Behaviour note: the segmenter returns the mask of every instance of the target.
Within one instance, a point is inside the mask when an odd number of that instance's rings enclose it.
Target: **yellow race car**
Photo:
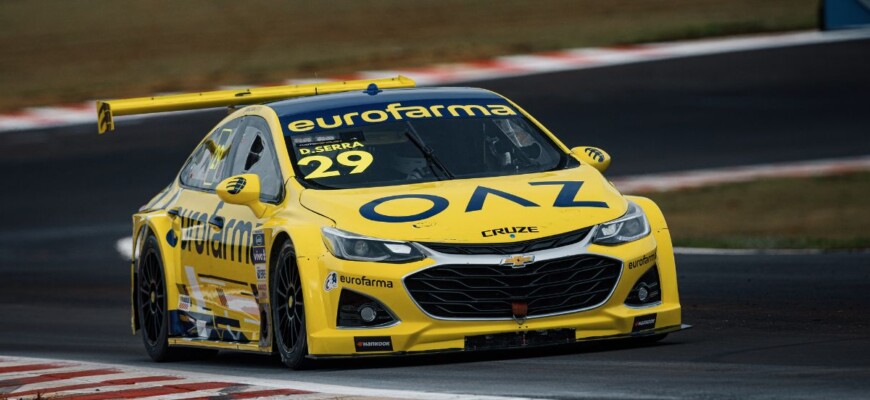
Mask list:
[[[287,367],[300,368],[318,358],[395,355],[556,345],[588,340],[635,337],[654,341],[683,328],[672,245],[665,219],[650,199],[622,195],[602,174],[611,161],[604,151],[591,147],[568,148],[518,105],[493,92],[472,88],[415,88],[410,78],[392,78],[105,101],[97,102],[100,133],[114,129],[114,116],[220,106],[236,108],[208,134],[182,167],[177,177],[133,216],[132,321],[134,334],[139,330],[149,356],[158,361],[191,355],[190,348],[278,353]]]

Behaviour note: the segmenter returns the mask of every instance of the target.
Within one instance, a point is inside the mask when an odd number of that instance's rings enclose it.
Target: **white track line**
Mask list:
[[[707,255],[730,256],[768,255],[798,255],[821,254],[826,252],[820,249],[730,249],[700,248],[675,247],[673,253],[684,255]]]
[[[121,256],[126,260],[131,260],[133,252],[133,243],[131,235],[130,237],[125,237],[117,240],[116,245],[116,249]]]
[[[400,74],[414,78],[419,85],[442,85],[473,81],[500,79],[553,72],[597,68],[643,62],[723,53],[857,40],[870,38],[870,28],[828,32],[801,32],[734,37],[594,48],[580,48],[532,54],[504,56],[491,59],[460,63],[438,64],[420,68],[383,71],[363,71],[347,76],[318,79],[288,79],[284,84],[300,84],[327,81],[378,78]],[[17,112],[0,114],[0,132],[7,132],[86,123],[96,124],[94,101],[79,104],[28,108]],[[150,117],[150,115],[121,117],[118,121],[130,121]],[[230,89],[256,87],[256,85],[234,85],[225,87]]]
[[[745,182],[765,178],[800,177],[833,175],[845,173],[870,170],[870,156],[856,157],[795,162],[706,169],[669,173],[640,175],[612,178],[613,183],[624,193],[643,193],[669,191],[728,183]]]

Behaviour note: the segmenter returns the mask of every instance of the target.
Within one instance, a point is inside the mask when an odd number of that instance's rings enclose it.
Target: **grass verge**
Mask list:
[[[184,1],[159,0],[90,2],[81,0],[0,1],[0,90],[0,111],[25,106],[144,95],[157,92],[208,90],[224,84],[254,84],[353,72],[364,69],[388,69],[554,49],[811,28],[815,25],[818,0],[632,0],[464,1],[348,0],[297,2],[208,0]]]
[[[870,214],[867,209],[870,192],[870,173],[854,173],[838,176],[768,180],[654,194],[648,196],[658,203],[665,215],[676,246],[728,248],[786,248],[861,249],[870,248]]]

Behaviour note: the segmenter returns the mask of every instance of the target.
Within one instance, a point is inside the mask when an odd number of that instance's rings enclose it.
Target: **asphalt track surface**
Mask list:
[[[870,382],[870,253],[778,256],[677,256],[684,321],[696,326],[647,348],[616,342],[537,350],[323,363],[317,371],[285,371],[274,358],[225,352],[212,359],[161,365],[171,369],[382,388],[554,398],[868,398]],[[473,83],[503,93],[528,109],[569,144],[601,146],[615,156],[611,174],[618,175],[870,154],[870,108],[870,40],[707,56]],[[98,138],[92,125],[0,134],[0,168],[4,170],[0,233],[0,354],[59,358],[153,366],[129,329],[129,265],[114,252],[115,240],[129,234],[129,215],[172,178],[194,145],[223,113],[201,112],[123,123],[114,134]]]

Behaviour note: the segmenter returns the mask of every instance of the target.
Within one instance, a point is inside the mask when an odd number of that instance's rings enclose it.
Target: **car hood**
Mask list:
[[[541,173],[488,178],[462,179],[416,184],[359,189],[327,190],[306,189],[302,191],[300,200],[303,206],[334,221],[337,228],[366,236],[389,239],[428,242],[459,243],[501,243],[546,237],[587,227],[617,218],[626,212],[627,203],[615,188],[595,169],[586,165],[575,168]]]

